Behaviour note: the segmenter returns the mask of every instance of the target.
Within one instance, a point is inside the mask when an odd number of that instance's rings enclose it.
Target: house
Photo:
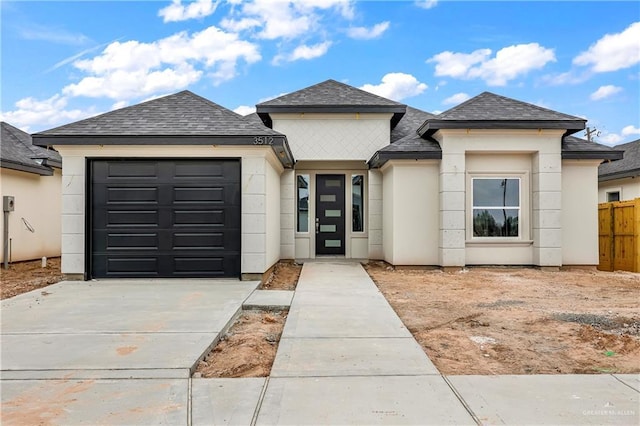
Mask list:
[[[485,92],[437,116],[330,79],[313,86],[258,104],[256,114],[244,118],[187,90],[33,135],[36,144],[55,147],[64,159],[62,272],[78,278],[107,277],[231,277],[256,278],[270,269],[279,259],[306,259],[329,256],[357,259],[383,259],[395,265],[434,265],[457,268],[467,265],[504,264],[553,267],[598,264],[597,205],[597,167],[602,160],[621,158],[621,152],[571,136],[586,126],[583,119]]]
[[[615,146],[614,149],[624,151],[624,158],[619,160],[604,162],[599,166],[598,174],[599,188],[599,203],[631,200],[640,197],[640,139],[635,141]]]
[[[5,213],[8,219],[7,236],[7,261],[21,261],[61,255],[61,171],[62,165],[60,156],[56,151],[33,145],[31,135],[5,122],[0,122],[0,185],[4,208],[5,197],[13,197],[13,210]],[[0,235],[5,236],[4,220],[0,225]],[[5,261],[5,254],[3,249],[0,253],[1,262]]]

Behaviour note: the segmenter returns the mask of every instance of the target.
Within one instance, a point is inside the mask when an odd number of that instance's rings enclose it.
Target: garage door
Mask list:
[[[90,274],[94,277],[240,277],[240,160],[95,160],[90,163],[91,188],[90,193],[90,219],[91,237],[89,245],[91,256]]]

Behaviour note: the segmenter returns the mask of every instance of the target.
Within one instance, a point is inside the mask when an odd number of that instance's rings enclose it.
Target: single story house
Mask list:
[[[615,146],[614,149],[623,151],[625,157],[621,159],[604,162],[599,166],[598,174],[599,190],[599,203],[631,200],[640,197],[640,138],[638,140]]]
[[[310,259],[326,256],[359,259],[383,259],[394,265],[434,265],[457,268],[467,265],[503,264],[549,267],[598,264],[597,206],[597,169],[602,160],[621,158],[620,151],[570,136],[586,127],[584,119],[486,92],[436,116],[333,80],[328,81],[258,104],[256,114],[244,118],[188,90],[32,135],[36,144],[55,147],[64,158],[62,272],[85,279],[97,277],[228,277],[257,278],[281,259]]]
[[[33,145],[31,135],[5,122],[0,122],[0,187],[3,200],[3,214],[8,214],[8,225],[7,229],[8,247],[7,260],[12,262],[36,259],[43,257],[56,257],[61,255],[61,209],[62,199],[61,194],[62,164],[60,155],[56,151]],[[4,248],[5,225],[3,220],[0,224],[0,237]],[[4,206],[8,201],[6,197],[13,197],[12,207]],[[0,262],[4,263],[5,257],[4,250],[0,250]]]

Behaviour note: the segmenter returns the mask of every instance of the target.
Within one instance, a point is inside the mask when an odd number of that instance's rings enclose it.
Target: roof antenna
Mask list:
[[[590,127],[586,127],[585,134],[587,136],[587,140],[590,142],[596,142],[592,140],[592,135],[595,134],[595,137],[599,137],[601,134],[601,132],[595,128],[591,129]]]

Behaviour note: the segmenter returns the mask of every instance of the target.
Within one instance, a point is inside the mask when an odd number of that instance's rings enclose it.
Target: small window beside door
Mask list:
[[[364,232],[364,175],[352,175],[352,232]]]
[[[297,192],[297,232],[301,232],[305,233],[309,231],[309,181],[310,183],[309,175],[297,175],[296,194]]]

